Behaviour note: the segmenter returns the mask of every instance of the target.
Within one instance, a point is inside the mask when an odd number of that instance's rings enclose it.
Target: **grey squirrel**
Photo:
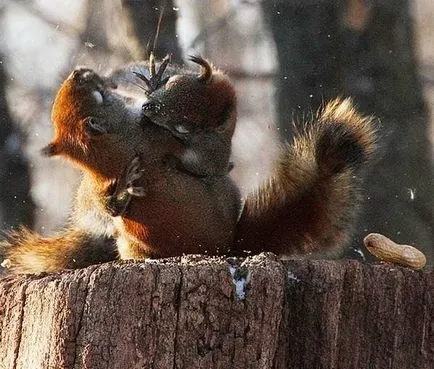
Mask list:
[[[98,260],[97,254],[103,251],[100,261],[110,260],[111,244],[116,240],[120,258],[138,259],[181,255],[185,253],[206,253],[210,255],[242,255],[246,252],[270,251],[279,254],[293,254],[320,253],[341,248],[348,240],[360,200],[359,185],[363,170],[372,158],[376,147],[376,132],[374,119],[361,116],[355,109],[350,99],[338,99],[327,104],[293,142],[281,149],[280,161],[276,162],[274,176],[247,197],[238,222],[239,194],[225,175],[221,176],[211,187],[194,176],[167,166],[165,158],[183,150],[182,143],[167,128],[137,120],[125,124],[125,116],[120,117],[118,112],[125,101],[108,92],[103,83],[91,88],[86,80],[99,80],[93,73],[75,71],[61,86],[53,107],[53,121],[55,125],[55,136],[44,152],[50,156],[61,155],[71,160],[85,172],[80,192],[85,205],[77,201],[79,212],[88,216],[96,208],[98,223],[102,220],[103,238],[104,242],[95,242],[94,259],[86,258],[88,239],[94,237],[88,228],[75,224],[68,237],[51,238],[46,243],[32,233],[20,232],[7,246],[6,256],[16,272],[52,271],[85,266]],[[112,218],[104,211],[106,194],[114,196],[128,192],[128,188],[133,188],[133,199],[126,205],[125,212],[121,217]],[[139,157],[141,175],[137,174],[134,162]],[[134,188],[144,188],[144,194],[134,195]],[[122,186],[112,185],[120,179],[126,183]],[[112,133],[107,133],[103,127],[108,124]],[[179,96],[179,103],[183,105],[183,96]],[[97,119],[106,119],[101,126]]]

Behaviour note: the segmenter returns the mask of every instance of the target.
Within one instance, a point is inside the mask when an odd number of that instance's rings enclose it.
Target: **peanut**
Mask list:
[[[364,243],[369,252],[378,258],[386,262],[394,263],[417,270],[422,269],[426,263],[426,258],[424,254],[414,247],[407,245],[401,245],[396,243],[383,235],[375,233],[370,233],[364,239]]]

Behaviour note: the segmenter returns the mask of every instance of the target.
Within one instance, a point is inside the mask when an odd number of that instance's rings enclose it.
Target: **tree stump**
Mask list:
[[[111,368],[383,368],[434,368],[434,272],[422,273],[394,266],[365,264],[355,261],[325,261],[297,260],[281,262],[271,255],[262,254],[245,260],[234,259],[191,257],[137,263],[129,262],[97,265],[84,269],[49,275],[8,277],[0,282],[0,368]]]

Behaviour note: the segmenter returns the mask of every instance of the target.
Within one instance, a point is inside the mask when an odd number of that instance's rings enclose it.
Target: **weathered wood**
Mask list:
[[[233,260],[189,258],[138,263],[110,263],[55,275],[10,277],[0,282],[0,368],[237,368],[434,368],[434,273],[417,272],[402,268],[379,265],[367,265],[354,261],[316,261],[300,260],[281,263],[272,256],[259,255],[232,266]]]

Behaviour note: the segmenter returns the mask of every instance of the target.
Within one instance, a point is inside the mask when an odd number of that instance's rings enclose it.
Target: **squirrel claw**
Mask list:
[[[124,214],[128,206],[131,199],[131,197],[128,192],[125,191],[125,192],[117,194],[110,195],[105,198],[105,208],[108,213],[112,216],[115,217],[120,216]]]
[[[131,186],[127,188],[127,192],[132,196],[138,197],[142,197],[146,196],[146,192],[144,188],[143,187],[139,187]]]
[[[128,167],[126,173],[126,179],[127,187],[131,186],[133,182],[142,177],[144,173],[144,169],[140,169],[140,161],[139,156],[136,156],[131,162]]]
[[[127,208],[133,196],[138,197],[144,197],[146,194],[144,187],[134,186],[133,182],[142,177],[144,173],[144,169],[140,169],[140,160],[139,156],[135,156],[122,175],[111,183],[110,184],[107,189],[108,195],[105,202],[105,209],[113,216],[122,216],[127,210]]]
[[[139,197],[145,197],[145,191],[143,187],[134,186],[134,182],[143,176],[144,170],[140,168],[140,159],[137,155],[131,162],[127,168],[125,176],[125,184],[126,182],[125,190],[129,195]]]

